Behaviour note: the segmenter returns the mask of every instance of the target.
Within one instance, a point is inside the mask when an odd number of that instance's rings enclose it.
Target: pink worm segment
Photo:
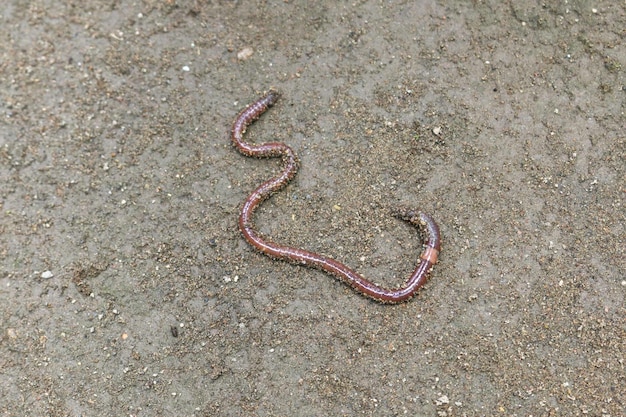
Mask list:
[[[281,94],[272,90],[242,110],[235,120],[232,129],[232,142],[243,155],[253,157],[282,157],[284,166],[281,173],[263,183],[252,192],[243,205],[239,219],[239,227],[245,239],[257,250],[271,257],[321,269],[337,277],[360,293],[377,301],[385,303],[397,303],[410,299],[427,280],[429,274],[437,260],[441,247],[439,227],[431,216],[425,213],[408,212],[399,217],[416,226],[424,226],[428,236],[425,245],[425,249],[420,256],[420,262],[404,285],[396,289],[389,289],[379,286],[338,261],[307,250],[280,245],[263,238],[255,231],[252,216],[257,207],[274,193],[285,187],[296,175],[299,162],[297,156],[289,146],[283,143],[273,142],[257,145],[244,142],[243,137],[247,127],[256,120],[270,107],[275,104]]]

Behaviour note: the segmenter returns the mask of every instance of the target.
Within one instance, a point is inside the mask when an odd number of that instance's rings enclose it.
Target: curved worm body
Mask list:
[[[383,303],[397,303],[410,299],[427,280],[430,272],[437,260],[441,244],[439,227],[430,215],[423,213],[408,212],[399,217],[416,226],[424,226],[428,236],[419,263],[407,281],[402,287],[395,289],[384,288],[374,283],[340,262],[322,255],[302,249],[280,245],[263,238],[255,231],[252,217],[256,208],[274,193],[284,188],[297,173],[299,161],[293,150],[284,143],[274,142],[257,145],[244,142],[243,138],[246,128],[278,100],[280,94],[274,90],[268,93],[241,111],[235,120],[232,129],[232,142],[243,155],[254,157],[282,157],[284,166],[281,173],[265,182],[255,189],[245,201],[239,217],[239,227],[244,237],[254,248],[271,257],[321,269],[337,277],[356,290],[366,296]]]

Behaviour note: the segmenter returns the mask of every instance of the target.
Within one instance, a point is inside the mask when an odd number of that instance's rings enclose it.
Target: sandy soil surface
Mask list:
[[[0,416],[624,416],[626,375],[626,132],[626,4],[622,1],[381,1],[331,2],[285,1],[119,0],[101,1],[5,0],[0,9]],[[295,149],[303,164],[294,182],[263,205],[256,218],[259,230],[279,242],[319,251],[343,261],[375,281],[393,287],[401,284],[416,264],[422,244],[415,230],[389,215],[396,206],[413,207],[432,213],[443,231],[443,251],[428,283],[411,302],[393,306],[374,303],[322,272],[270,259],[253,251],[237,230],[238,209],[254,187],[280,170],[280,161],[245,158],[229,144],[229,130],[238,111],[273,86],[284,96],[247,134],[251,141],[283,140]]]

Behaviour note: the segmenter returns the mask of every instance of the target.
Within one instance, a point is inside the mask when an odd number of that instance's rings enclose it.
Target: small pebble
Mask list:
[[[449,398],[445,395],[443,395],[436,400],[436,404],[439,405],[448,404],[449,402]]]
[[[252,48],[248,47],[244,47],[241,51],[238,52],[237,57],[240,60],[246,60],[252,56],[254,52]]]
[[[42,273],[41,274],[41,278],[48,279],[52,278],[55,275],[50,271],[48,270]]]

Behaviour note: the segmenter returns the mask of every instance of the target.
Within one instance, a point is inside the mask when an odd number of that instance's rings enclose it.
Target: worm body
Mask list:
[[[245,201],[239,217],[239,227],[244,237],[254,248],[270,257],[320,269],[337,277],[360,293],[377,301],[385,303],[397,303],[410,299],[427,280],[429,274],[437,260],[441,247],[439,227],[431,216],[425,213],[406,212],[400,215],[401,218],[416,226],[423,226],[428,236],[418,264],[409,278],[402,287],[394,289],[382,288],[345,265],[333,259],[307,250],[280,245],[264,238],[256,232],[252,219],[254,212],[259,205],[273,194],[286,186],[296,175],[299,162],[295,153],[288,145],[278,142],[273,142],[257,145],[244,142],[243,136],[248,126],[257,119],[270,107],[275,104],[281,94],[272,90],[240,112],[233,125],[231,134],[233,144],[243,155],[253,157],[283,157],[283,169],[280,174],[266,181],[256,188]]]

